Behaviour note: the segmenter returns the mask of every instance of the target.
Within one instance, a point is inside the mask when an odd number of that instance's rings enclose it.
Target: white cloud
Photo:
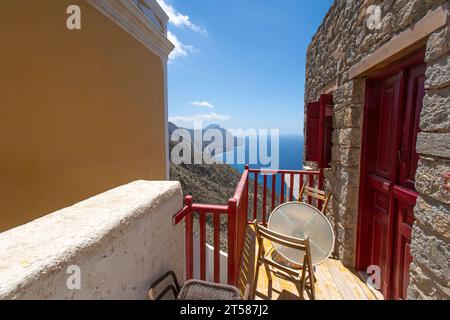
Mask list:
[[[188,45],[186,45],[180,42],[176,36],[169,31],[168,32],[167,36],[170,42],[175,46],[174,50],[170,53],[169,57],[169,61],[171,61],[179,57],[184,57],[193,52],[196,49],[192,46]]]
[[[194,106],[204,107],[209,108],[215,108],[215,106],[209,102],[205,101],[196,101],[189,103]]]
[[[176,26],[176,27],[185,26],[196,32],[203,33],[201,34],[206,34],[207,32],[205,29],[200,27],[196,25],[191,22],[189,16],[185,15],[184,15],[179,12],[174,8],[163,0],[157,0],[158,3],[161,7],[166,13],[169,17],[169,23],[170,23]]]
[[[178,115],[174,117],[169,117],[169,121],[172,122],[183,122],[204,121],[210,121],[229,120],[230,118],[231,117],[227,115],[223,115],[215,113],[211,113],[207,114],[199,114],[187,116],[180,116]]]

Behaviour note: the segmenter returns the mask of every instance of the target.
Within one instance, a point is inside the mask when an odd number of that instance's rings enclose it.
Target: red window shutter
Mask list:
[[[307,110],[306,115],[307,119],[306,124],[306,130],[305,153],[305,161],[312,161],[316,162],[320,159],[318,158],[319,154],[319,126],[320,106],[319,102],[311,102],[307,104]]]
[[[327,168],[331,166],[331,156],[332,142],[331,142],[333,126],[333,114],[334,110],[333,101],[333,96],[328,94],[320,95],[319,105],[320,103],[319,122],[319,138],[320,144],[318,153],[318,164],[319,168]]]

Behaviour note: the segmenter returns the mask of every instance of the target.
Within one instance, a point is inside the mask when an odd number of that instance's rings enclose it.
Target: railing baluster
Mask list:
[[[263,225],[266,225],[266,200],[267,182],[267,175],[264,175],[263,178],[263,199],[262,216],[262,221]]]
[[[303,186],[304,181],[303,174],[304,173],[300,173],[299,180],[298,197],[298,199],[297,200],[301,202],[303,201],[302,197],[300,195],[301,190]]]
[[[255,172],[254,175],[254,204],[253,217],[254,221],[256,219],[258,219],[257,214],[257,209],[258,191],[258,172]]]
[[[293,200],[293,196],[294,182],[294,174],[291,173],[290,176],[290,188],[289,201],[292,201]]]
[[[220,283],[220,217],[220,213],[216,213],[213,215],[214,235],[214,282],[219,283]]]
[[[276,203],[276,178],[277,174],[275,172],[272,176],[272,203],[271,207],[272,211],[274,210]]]
[[[228,284],[233,285],[237,285],[237,271],[238,266],[236,266],[237,262],[236,255],[236,241],[237,236],[236,231],[237,231],[236,224],[236,213],[237,203],[236,199],[230,199],[228,202],[228,235]]]
[[[190,209],[185,218],[185,234],[186,258],[185,256],[186,262],[186,279],[188,280],[193,278],[193,221],[193,217],[192,212]],[[191,207],[192,205],[192,196],[186,196],[185,201],[186,206]]]
[[[310,174],[308,174],[308,185],[309,187],[313,187],[314,175]],[[308,204],[312,204],[312,197],[310,196],[308,196]]]
[[[200,279],[202,280],[206,280],[206,213],[202,212],[200,212],[200,217],[199,221],[200,227]]]
[[[323,169],[320,169],[320,172],[318,178],[318,189],[320,190],[324,190],[323,181]],[[318,202],[318,208],[321,212],[323,207],[323,202],[324,201],[320,200]]]
[[[194,252],[193,219],[194,212],[199,213],[200,239],[200,259],[199,264],[200,278],[204,280],[207,272],[206,257],[206,225],[207,215],[212,215],[213,223],[214,252],[213,257],[213,276],[214,282],[220,282],[221,278],[220,257],[220,222],[221,214],[226,214],[228,218],[227,238],[228,246],[228,272],[227,284],[236,285],[245,235],[249,212],[251,187],[249,183],[250,173],[254,173],[254,197],[253,210],[254,218],[258,218],[258,175],[263,173],[264,177],[262,204],[262,223],[266,224],[268,216],[267,204],[267,174],[272,174],[272,211],[277,204],[276,193],[277,181],[277,174],[281,175],[281,182],[280,204],[284,203],[285,199],[293,200],[293,194],[295,175],[299,174],[299,193],[305,182],[311,187],[323,188],[323,172],[319,171],[289,170],[250,170],[247,165],[234,196],[228,202],[226,206],[207,204],[193,204],[191,195],[185,198],[185,206],[172,217],[174,225],[179,224],[184,218],[185,226],[185,239],[186,279],[192,279],[194,275]],[[289,184],[285,183],[286,174],[290,174],[290,190],[288,196],[285,188]],[[312,198],[308,196],[307,202],[312,204]]]

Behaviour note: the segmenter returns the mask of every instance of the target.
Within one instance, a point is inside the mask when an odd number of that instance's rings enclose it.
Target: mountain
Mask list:
[[[241,173],[229,165],[225,164],[186,164],[174,165],[170,160],[170,180],[175,181],[180,181],[184,195],[192,195],[195,203],[211,204],[226,205],[229,199],[233,196],[237,186],[241,178]],[[226,217],[222,214],[221,221],[221,239],[226,239],[227,221]],[[262,187],[259,187],[258,196],[258,212],[262,213]],[[208,243],[213,244],[213,236],[212,232],[207,232],[207,239]],[[254,198],[252,192],[253,188],[249,188],[249,204],[252,204]],[[194,235],[199,236],[198,223],[194,223]],[[169,142],[170,147],[169,154],[171,154],[172,149],[178,142]],[[208,217],[207,222],[210,227],[212,226],[212,218]],[[225,251],[227,250],[222,240],[221,243],[221,249]],[[169,123],[169,128],[176,129],[176,125]],[[253,180],[249,180],[249,184],[253,187]],[[268,203],[267,208],[267,212],[271,211]]]
[[[223,152],[228,151],[240,145],[238,141],[237,137],[234,136],[226,129],[217,124],[211,124],[203,128],[199,133],[203,138],[203,136],[207,130],[219,130],[223,138],[222,144],[224,149]],[[188,129],[180,127],[171,122],[168,123],[169,138],[171,137],[173,132],[178,128],[187,130],[190,132],[192,141],[194,141],[194,134],[197,132],[193,129]],[[202,144],[201,150],[204,150],[208,145],[212,143],[212,141],[205,141],[204,142],[202,138]]]

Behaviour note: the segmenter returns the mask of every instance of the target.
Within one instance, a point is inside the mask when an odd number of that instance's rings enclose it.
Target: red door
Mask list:
[[[359,248],[358,267],[364,270],[370,265],[378,265],[381,271],[381,290],[386,298],[405,298],[408,284],[409,264],[411,260],[409,249],[412,224],[414,220],[413,212],[416,196],[414,185],[414,178],[417,166],[418,157],[415,150],[416,140],[419,129],[419,119],[424,91],[425,67],[422,51],[404,59],[398,65],[378,74],[367,81],[366,107],[365,111],[361,184],[359,238]]]

